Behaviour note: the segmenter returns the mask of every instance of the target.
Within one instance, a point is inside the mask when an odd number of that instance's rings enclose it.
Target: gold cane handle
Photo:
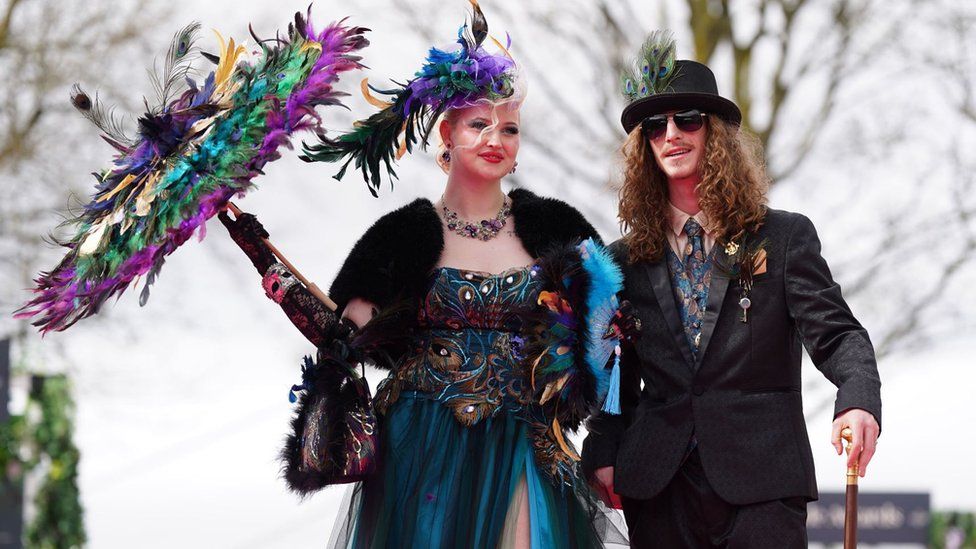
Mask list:
[[[859,472],[859,466],[856,460],[853,465],[847,468],[847,485],[852,485],[856,486],[858,484]],[[853,433],[850,427],[845,427],[841,433],[841,437],[846,443],[845,447],[847,455],[849,456],[853,446]]]
[[[857,549],[857,543],[858,493],[858,463],[855,461],[854,465],[847,468],[846,479],[847,477],[844,533],[844,549]],[[849,427],[845,427],[841,433],[841,438],[846,441],[846,452],[849,457],[853,446],[853,432]]]

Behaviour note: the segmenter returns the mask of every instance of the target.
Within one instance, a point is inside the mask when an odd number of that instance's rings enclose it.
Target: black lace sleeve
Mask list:
[[[224,213],[220,213],[218,218],[228,230],[232,239],[248,257],[262,278],[262,283],[268,296],[279,304],[289,319],[309,341],[319,348],[329,345],[334,339],[347,337],[351,328],[342,322],[337,313],[331,310],[292,275],[285,266],[278,262],[271,250],[263,240],[268,237],[268,233],[254,215],[244,213],[233,220]]]
[[[342,322],[336,312],[332,311],[302,284],[298,284],[290,289],[279,304],[294,326],[314,345],[319,348],[326,346],[338,337],[347,337],[350,327]]]

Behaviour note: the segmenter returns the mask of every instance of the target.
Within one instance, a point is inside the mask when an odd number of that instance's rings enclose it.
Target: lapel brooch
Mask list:
[[[741,310],[740,322],[748,323],[748,311],[752,305],[750,296],[752,289],[755,275],[765,272],[766,253],[765,248],[768,240],[764,239],[755,245],[750,245],[747,237],[743,237],[741,244],[733,240],[728,241],[724,248],[726,258],[721,263],[720,269],[730,278],[739,278],[740,292],[739,306]]]

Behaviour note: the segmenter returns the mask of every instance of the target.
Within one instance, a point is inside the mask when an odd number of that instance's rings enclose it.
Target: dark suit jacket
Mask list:
[[[762,226],[748,241],[756,244],[766,238],[767,271],[755,277],[747,323],[741,322],[739,281],[713,269],[697,362],[687,344],[675,300],[666,261],[629,263],[622,240],[610,245],[625,273],[624,297],[632,302],[643,326],[639,339],[623,351],[621,392],[622,416],[600,415],[590,419],[583,449],[583,467],[588,476],[598,467],[615,466],[615,491],[624,496],[645,499],[657,495],[677,472],[694,431],[705,474],[718,495],[732,504],[744,504],[796,496],[817,498],[813,460],[801,403],[801,341],[818,369],[838,388],[834,415],[850,408],[863,408],[881,420],[880,381],[869,336],[849,310],[820,253],[821,247],[813,224],[803,215],[770,209]]]

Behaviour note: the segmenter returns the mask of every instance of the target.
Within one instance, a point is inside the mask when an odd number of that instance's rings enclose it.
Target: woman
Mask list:
[[[560,424],[540,404],[524,359],[524,311],[535,307],[544,283],[537,261],[546,250],[599,236],[579,212],[562,202],[519,190],[503,194],[500,179],[515,171],[519,142],[519,111],[523,96],[511,58],[487,54],[481,46],[488,29],[476,4],[473,24],[462,28],[460,47],[453,51],[432,50],[426,66],[378,114],[362,122],[350,135],[306,149],[311,160],[355,159],[369,182],[396,148],[400,128],[408,127],[404,142],[409,148],[414,120],[423,141],[436,125],[444,147],[438,161],[449,177],[441,197],[435,204],[421,198],[379,219],[356,244],[330,288],[343,322],[316,303],[269,258],[257,237],[268,235],[250,216],[241,216],[236,223],[222,216],[234,236],[263,273],[277,271],[266,287],[313,343],[322,347],[367,324],[379,313],[408,304],[407,344],[391,353],[391,374],[379,387],[374,403],[379,420],[379,469],[355,486],[330,545],[341,547],[602,547],[604,541],[626,542],[576,473],[573,450],[563,439]],[[446,65],[465,92],[431,88]]]

